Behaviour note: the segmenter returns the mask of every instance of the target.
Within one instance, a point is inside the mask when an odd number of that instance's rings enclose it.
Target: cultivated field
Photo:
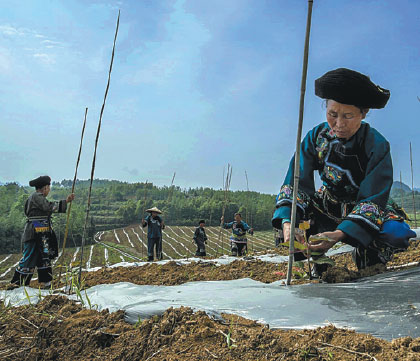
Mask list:
[[[147,228],[143,228],[138,225],[133,225],[123,228],[98,232],[95,236],[95,243],[85,247],[83,259],[84,267],[89,268],[107,266],[121,262],[129,262],[145,260],[147,256]],[[192,239],[195,227],[181,226],[167,226],[163,232],[163,258],[171,260],[195,256],[196,246]],[[230,253],[230,244],[229,238],[232,233],[227,230],[222,230],[218,227],[205,227],[208,238],[206,249],[208,257],[215,257]],[[261,252],[274,247],[274,240],[273,233],[269,231],[255,232],[253,236],[248,236],[248,252]],[[0,254],[0,281],[9,280],[12,276],[15,268],[21,258],[21,254]],[[53,261],[54,266],[67,266],[80,264],[80,247],[65,249],[64,257],[60,249],[60,257]]]

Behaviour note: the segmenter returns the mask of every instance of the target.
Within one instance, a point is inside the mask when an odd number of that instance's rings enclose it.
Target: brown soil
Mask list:
[[[250,258],[246,260],[238,260],[226,265],[218,266],[212,263],[195,262],[185,265],[177,264],[174,260],[163,265],[153,263],[140,267],[129,267],[103,268],[95,272],[87,272],[82,274],[83,286],[87,288],[99,284],[123,282],[129,282],[140,285],[177,285],[193,281],[230,280],[244,278],[248,278],[265,283],[269,283],[287,278],[287,263],[277,264],[262,261]],[[412,262],[420,262],[420,253],[419,240],[412,243],[407,251],[395,254],[393,261],[387,264],[388,269],[383,265],[377,265],[358,272],[350,253],[333,256],[336,265],[323,274],[322,281],[332,283],[350,282],[360,278],[386,272],[390,269]],[[309,280],[306,273],[308,269],[307,263],[305,260],[303,268],[293,267],[293,284],[312,283],[320,282],[318,280]],[[37,287],[36,281],[31,286]]]
[[[329,326],[312,330],[271,330],[265,326],[238,316],[224,315],[222,322],[213,320],[203,312],[194,312],[189,308],[168,309],[163,315],[131,325],[123,322],[123,311],[110,314],[105,310],[101,312],[84,309],[73,301],[59,296],[48,296],[37,305],[14,308],[0,307],[0,359],[17,360],[141,360],[327,360],[420,360],[420,338],[414,339],[407,337],[388,342],[371,336]]]
[[[162,265],[152,263],[139,267],[125,267],[109,268],[105,267],[95,272],[84,272],[82,276],[83,287],[87,288],[99,284],[108,284],[120,282],[129,282],[140,285],[177,285],[193,281],[230,280],[244,278],[250,278],[265,283],[269,283],[287,278],[287,263],[277,264],[261,261],[251,257],[246,260],[238,260],[226,265],[217,266],[213,263],[195,262],[185,265],[177,264],[175,260]],[[323,274],[322,281],[332,283],[350,282],[360,278],[386,272],[393,269],[398,268],[411,262],[417,263],[412,266],[419,266],[420,260],[420,241],[413,241],[407,251],[395,254],[393,260],[388,263],[387,267],[380,265],[358,272],[350,253],[333,256],[336,265]],[[320,280],[309,280],[307,274],[308,266],[305,260],[303,268],[293,267],[293,284],[316,283]],[[38,288],[38,281],[32,281],[31,287]],[[2,284],[0,289],[4,289],[8,284]],[[62,281],[60,286],[64,285]]]

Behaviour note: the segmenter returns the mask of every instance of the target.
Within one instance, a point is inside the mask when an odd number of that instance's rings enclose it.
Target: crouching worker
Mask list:
[[[161,261],[162,257],[162,231],[165,227],[164,223],[162,219],[159,215],[163,213],[156,207],[151,208],[145,211],[151,213],[144,219],[142,219],[142,226],[144,227],[148,226],[148,261],[154,261],[154,249],[156,252],[156,258]]]
[[[346,243],[354,247],[354,260],[359,270],[372,266],[386,264],[395,252],[408,247],[408,240],[416,235],[404,221],[406,215],[389,197],[393,181],[393,169],[389,142],[379,132],[363,121],[370,109],[384,108],[390,96],[390,92],[376,85],[365,75],[349,69],[341,68],[326,73],[315,81],[315,94],[326,100],[326,121],[309,131],[301,144],[299,186],[297,193],[297,223],[291,226],[291,207],[293,197],[294,157],[292,159],[284,182],[277,197],[276,209],[272,221],[273,227],[283,230],[285,243],[290,241],[291,227],[297,227],[300,220],[309,220],[311,224],[306,236],[317,235],[316,239],[310,240],[310,250],[324,253],[339,241]],[[319,173],[323,184],[319,190],[315,192],[314,171]],[[316,265],[315,270],[319,276],[326,270],[327,265]],[[301,253],[294,253],[295,260],[301,260],[306,257]]]
[[[74,194],[68,195],[66,200],[51,202],[46,199],[50,191],[51,178],[48,176],[42,176],[28,182],[31,187],[35,187],[36,191],[29,197],[25,204],[24,212],[27,218],[22,237],[23,249],[23,256],[18,265],[11,281],[12,284],[28,286],[34,273],[35,267],[37,267],[38,275],[38,281],[44,284],[44,288],[51,287],[52,275],[51,260],[58,256],[58,247],[56,235],[52,228],[51,221],[51,217],[52,213],[66,213],[67,203],[72,202],[74,198]]]
[[[206,256],[206,252],[205,245],[207,242],[207,238],[204,227],[205,227],[205,220],[200,220],[199,223],[199,227],[197,227],[194,234],[193,239],[197,246],[196,256],[202,256],[202,257]]]
[[[234,217],[235,221],[228,223],[224,223],[224,217],[221,218],[222,227],[226,229],[232,229],[232,237],[230,238],[231,242],[231,252],[232,256],[242,256],[246,255],[247,249],[247,244],[246,231],[253,236],[253,228],[250,228],[248,224],[243,221],[240,213],[235,213]]]

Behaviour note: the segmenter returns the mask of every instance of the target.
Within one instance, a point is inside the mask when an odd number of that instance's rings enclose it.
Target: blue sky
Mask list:
[[[113,71],[98,149],[95,177],[135,182],[148,180],[158,185],[169,184],[175,170],[175,183],[182,187],[208,186],[222,188],[223,167],[229,162],[233,165],[232,189],[246,189],[245,169],[248,173],[250,189],[275,194],[281,185],[295,146],[307,5],[307,0],[130,0],[116,1],[22,0],[15,3],[0,1],[0,181],[18,181],[25,184],[32,178],[44,173],[56,180],[73,178],[85,106],[89,108],[83,153],[79,169],[79,178],[89,179],[96,129],[106,83],[117,13],[122,10]],[[420,2],[415,0],[314,0],[304,124],[304,133],[326,119],[322,101],[314,95],[314,80],[330,69],[348,67],[369,75],[374,82],[391,91],[391,97],[386,109],[372,111],[366,120],[390,141],[394,166],[394,180],[402,170],[404,182],[411,185],[409,154],[409,141],[413,143],[415,185],[419,186],[420,132],[420,42]]]

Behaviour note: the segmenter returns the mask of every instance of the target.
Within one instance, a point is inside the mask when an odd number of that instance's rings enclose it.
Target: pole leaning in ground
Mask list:
[[[246,217],[246,222],[252,229],[252,221],[248,223],[248,210],[250,202],[249,201],[249,187],[247,171],[245,169],[245,173],[247,188],[247,194]],[[253,254],[254,250],[253,243],[251,237],[252,236],[249,236],[251,247],[251,251]]]
[[[226,179],[225,176],[225,172],[223,172],[223,182],[224,200],[222,210],[222,218],[225,218],[224,217],[226,206],[228,199],[228,193],[230,186],[231,179],[232,173],[232,165],[228,164],[226,176]],[[224,247],[223,226],[223,221],[221,221],[220,225],[219,236],[219,240],[218,244],[221,244],[222,256],[223,254]]]
[[[78,166],[80,161],[81,154],[84,134],[87,116],[88,110],[86,106],[85,112],[84,119],[81,136],[80,144],[79,149],[74,176],[71,193],[74,193],[76,179],[77,179]],[[67,238],[68,234],[69,227],[70,213],[71,213],[72,201],[69,205],[67,212],[67,216],[64,236],[63,241],[61,258],[64,259],[64,256]],[[61,278],[62,270],[62,267],[60,267],[58,282]]]
[[[290,285],[291,281],[294,256],[295,223],[296,223],[297,196],[299,184],[300,168],[300,147],[302,131],[304,107],[304,99],[306,88],[307,69],[308,63],[309,44],[311,23],[312,10],[313,0],[308,0],[308,8],[306,30],[304,51],[303,66],[301,84],[300,104],[299,111],[299,119],[297,135],[294,168],[294,176],[293,197],[291,213],[291,230],[289,246],[289,258],[286,284]]]
[[[90,183],[88,197],[88,201],[85,221],[82,239],[80,262],[78,280],[79,286],[81,281],[81,274],[83,262],[83,257],[85,241],[87,224],[90,210],[90,206],[92,185],[94,176],[96,157],[97,148],[100,132],[102,119],[106,101],[107,96],[110,84],[110,80],[111,76],[115,50],[116,41],[118,33],[120,16],[120,12],[119,10],[117,21],[115,34],[114,39],[110,65],[108,75],[108,79],[106,88],[103,102],[100,113],[96,137],[95,141],[95,145],[93,159],[92,163]]]
[[[147,186],[148,180],[146,180],[146,182],[144,186],[144,194],[143,207],[141,215],[142,219],[143,219],[146,207],[147,190]],[[144,256],[143,249],[143,243],[141,243],[141,254],[142,260]],[[143,227],[143,223],[142,222],[141,227]]]
[[[414,186],[413,168],[412,156],[412,152],[411,141],[410,144],[410,157],[411,171],[412,189],[413,206],[414,218],[414,227],[417,228],[416,210],[415,203]]]

